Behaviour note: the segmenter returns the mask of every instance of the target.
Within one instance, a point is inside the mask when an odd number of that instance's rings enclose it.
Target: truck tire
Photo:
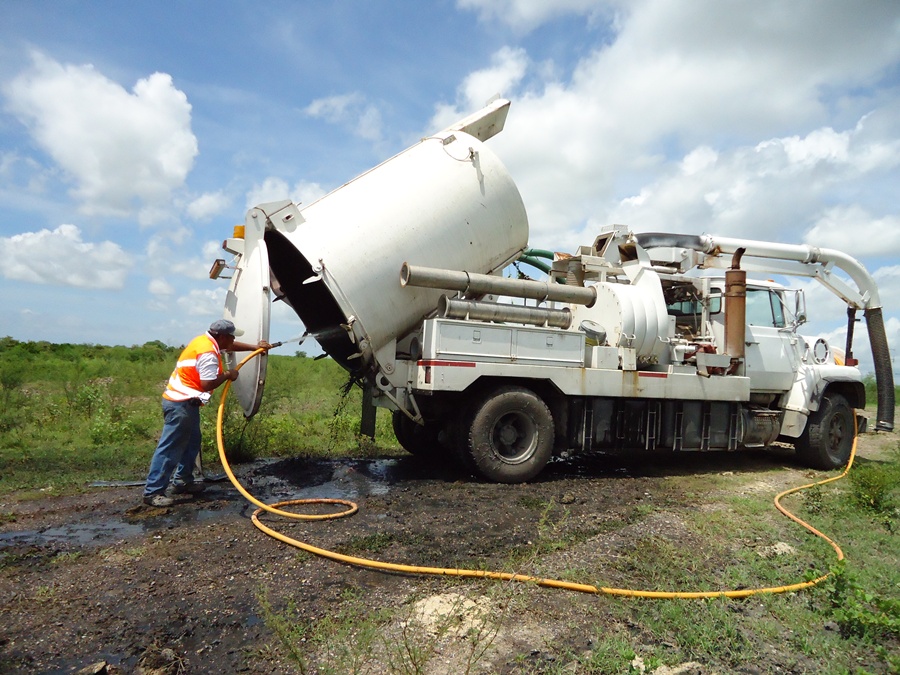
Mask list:
[[[527,388],[515,386],[504,386],[488,393],[473,407],[471,415],[466,416],[466,434],[462,449],[467,464],[473,466],[476,472],[485,479],[503,483],[519,483],[532,479],[542,471],[552,456],[554,436],[554,422],[550,410],[541,398]]]
[[[434,455],[440,453],[440,447],[438,441],[438,428],[427,423],[423,426],[416,423],[403,413],[399,411],[394,411],[392,417],[392,426],[396,437],[401,446],[411,454],[421,457]]]
[[[825,394],[818,410],[810,414],[804,432],[797,440],[796,447],[798,457],[807,467],[823,470],[837,469],[845,465],[849,459],[854,439],[854,412],[844,397],[838,394]]]

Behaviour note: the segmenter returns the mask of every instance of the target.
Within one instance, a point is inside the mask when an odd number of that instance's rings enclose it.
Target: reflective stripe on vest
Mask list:
[[[215,354],[218,365],[218,375],[223,373],[220,358],[220,351],[217,342],[208,334],[203,334],[193,339],[182,352],[170,377],[162,397],[174,401],[183,401],[193,398],[209,399],[209,394],[202,389],[200,375],[196,367],[199,356],[211,352]]]

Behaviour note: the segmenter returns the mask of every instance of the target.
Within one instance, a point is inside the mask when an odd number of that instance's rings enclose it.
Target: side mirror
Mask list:
[[[795,310],[794,314],[797,326],[799,326],[807,322],[807,316],[805,302],[805,296],[802,290],[797,290],[795,298]]]

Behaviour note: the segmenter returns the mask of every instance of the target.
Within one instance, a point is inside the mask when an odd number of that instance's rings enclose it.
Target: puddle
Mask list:
[[[253,487],[269,488],[273,497],[281,499],[302,499],[321,498],[354,500],[362,497],[387,494],[391,486],[412,475],[407,467],[410,462],[393,459],[340,461],[336,460],[314,461],[289,459],[276,462],[267,467],[257,470],[250,479]]]
[[[356,500],[365,497],[385,494],[397,483],[413,477],[422,478],[422,467],[409,458],[370,460],[307,460],[303,459],[263,460],[237,467],[236,473],[243,486],[256,498],[266,503],[295,499],[322,498]],[[0,549],[22,546],[62,545],[79,547],[107,545],[177,527],[188,523],[195,524],[243,513],[253,508],[227,480],[213,483],[202,497],[165,509],[139,508],[126,516],[106,518],[101,522],[91,522],[89,514],[79,522],[37,530],[0,533]]]
[[[99,523],[80,523],[38,530],[16,532],[0,534],[0,550],[6,547],[21,545],[45,545],[57,543],[63,543],[84,546],[103,540],[101,543],[139,536],[146,531],[142,525],[130,523],[123,521]]]

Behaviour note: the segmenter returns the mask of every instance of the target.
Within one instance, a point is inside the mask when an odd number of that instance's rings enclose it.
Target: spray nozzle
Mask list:
[[[306,338],[309,334],[309,331],[305,331],[302,335],[283,341],[272,343],[272,348],[280,347],[280,346],[294,342],[301,344]]]

